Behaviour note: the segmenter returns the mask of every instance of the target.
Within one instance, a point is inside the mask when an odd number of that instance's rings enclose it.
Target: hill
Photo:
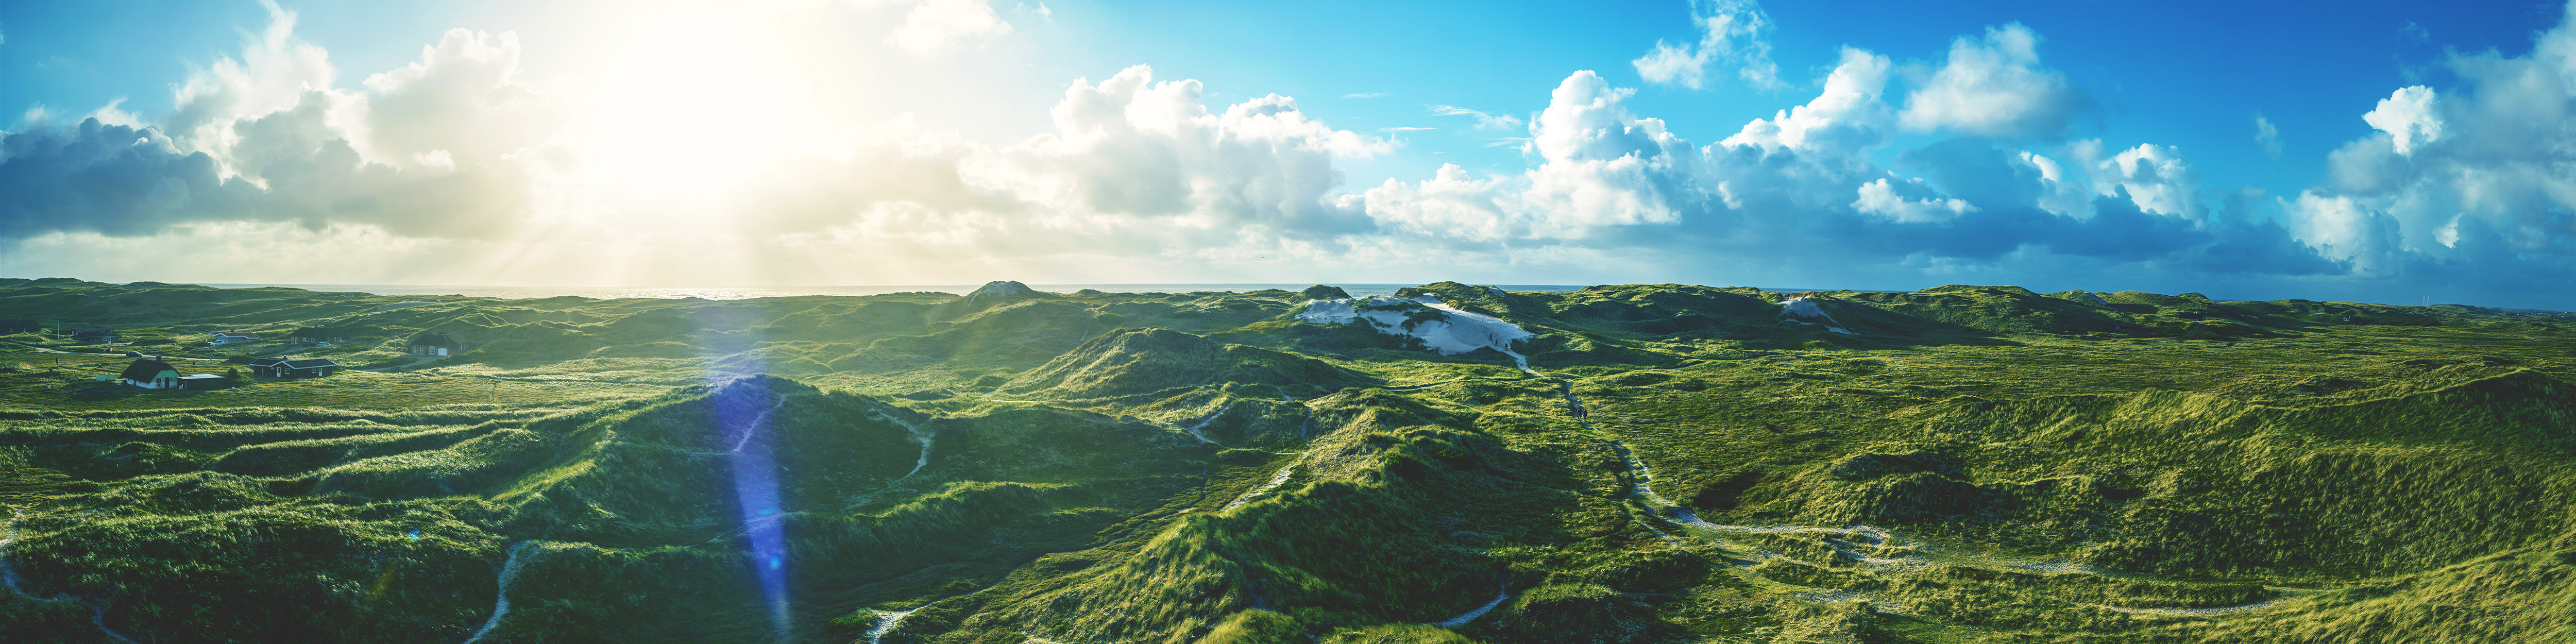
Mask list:
[[[1666,284],[1527,293],[1442,281],[1371,299],[1340,292],[1046,293],[1000,281],[971,293],[705,301],[419,297],[38,280],[0,282],[0,305],[48,330],[0,337],[0,631],[27,641],[671,642],[1491,642],[2476,642],[2565,640],[2576,591],[2576,343],[2569,313],[2342,303],[1957,285],[1905,293],[1781,292]],[[247,376],[239,390],[151,391],[94,380],[132,348],[211,370],[254,355],[319,355],[377,369],[302,380]],[[443,359],[400,350],[418,334],[456,335],[471,348]],[[291,343],[285,333],[320,326],[357,334],[328,345]],[[203,347],[195,338],[213,329],[257,332],[255,342]],[[79,344],[67,330],[122,330],[115,344]]]

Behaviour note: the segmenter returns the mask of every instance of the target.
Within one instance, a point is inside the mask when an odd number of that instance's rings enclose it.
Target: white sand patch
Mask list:
[[[2206,608],[2128,608],[2103,605],[2094,606],[2119,613],[2166,616],[2209,616],[2257,610],[2270,607],[2283,601],[2285,598],[2234,606]]]
[[[1788,299],[1783,302],[1782,317],[1787,320],[1803,324],[1824,326],[1827,331],[1852,335],[1858,335],[1837,322],[1817,302],[1801,297]]]
[[[1296,463],[1293,462],[1279,470],[1263,485],[1246,492],[1225,506],[1220,511],[1232,510],[1241,506],[1272,491],[1285,483],[1293,476]]]
[[[1319,324],[1347,324],[1364,321],[1381,333],[1419,338],[1426,348],[1447,355],[1460,355],[1483,349],[1492,349],[1513,358],[1523,370],[1528,371],[1526,358],[1512,349],[1513,343],[1532,338],[1535,334],[1495,316],[1457,309],[1427,294],[1408,299],[1376,296],[1357,298],[1310,301],[1296,317],[1303,321]],[[1439,316],[1413,319],[1416,313],[1427,309],[1439,311]]]

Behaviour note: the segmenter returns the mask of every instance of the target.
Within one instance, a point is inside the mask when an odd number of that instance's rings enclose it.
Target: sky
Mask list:
[[[2519,3],[1905,2],[1769,3],[1745,1],[1270,3],[936,0],[713,2],[101,1],[0,3],[0,276],[163,282],[644,286],[1263,282],[1678,283],[1897,290],[1960,283],[2286,298],[2576,309],[2576,36],[2567,5]]]

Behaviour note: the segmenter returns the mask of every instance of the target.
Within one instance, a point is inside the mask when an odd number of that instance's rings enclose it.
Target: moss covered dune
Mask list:
[[[1300,322],[1303,303],[1341,292],[1039,293],[1022,289],[719,301],[416,297],[57,280],[0,280],[0,309],[49,329],[0,339],[0,639],[15,642],[708,642],[1031,643],[2552,642],[2576,638],[2576,315],[2552,312],[1960,286],[1901,293],[1813,292],[1650,284],[1525,293],[1443,282],[1397,293],[1511,321],[1536,335],[1502,351],[1439,355],[1399,328]],[[289,381],[250,376],[239,390],[150,392],[93,381],[130,348],[217,373],[252,356],[328,357],[371,370]],[[423,360],[401,350],[430,332],[469,343],[461,355]],[[286,332],[322,325],[356,333],[328,347],[286,344]],[[117,345],[73,345],[72,328],[123,329]],[[205,346],[214,330],[258,332],[256,342]]]

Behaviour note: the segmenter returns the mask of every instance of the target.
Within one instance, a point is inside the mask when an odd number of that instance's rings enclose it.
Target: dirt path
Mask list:
[[[494,610],[483,626],[476,631],[464,644],[473,644],[482,640],[495,628],[500,625],[510,609],[508,594],[509,585],[521,568],[525,560],[522,556],[532,550],[541,550],[542,546],[537,545],[535,541],[523,541],[510,547],[507,557],[498,578],[498,593]]]
[[[1434,624],[1439,627],[1454,629],[1465,625],[1498,607],[1510,598],[1507,587],[1498,581],[1498,595],[1488,603],[1457,616]]]
[[[12,506],[11,515],[6,522],[5,535],[0,537],[0,583],[4,583],[6,588],[18,597],[39,602],[68,602],[91,608],[93,624],[107,637],[128,644],[137,644],[135,641],[114,631],[105,624],[104,616],[105,606],[89,599],[62,593],[49,597],[38,597],[28,593],[23,589],[21,579],[8,557],[7,549],[15,543],[19,537],[18,523],[25,511]]]

